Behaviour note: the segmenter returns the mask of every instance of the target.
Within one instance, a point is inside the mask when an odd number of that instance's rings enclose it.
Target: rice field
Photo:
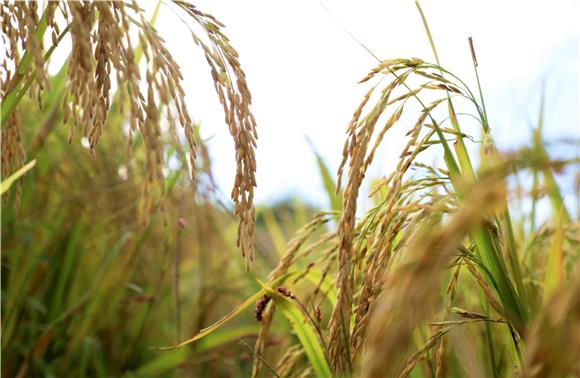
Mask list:
[[[538,107],[531,141],[515,151],[497,148],[479,73],[476,40],[467,39],[476,87],[440,64],[437,47],[420,4],[416,3],[420,21],[412,26],[424,32],[433,56],[379,58],[361,77],[359,85],[367,90],[346,125],[339,171],[333,172],[313,147],[313,156],[330,205],[318,209],[300,197],[266,205],[254,201],[260,128],[267,128],[252,112],[251,80],[246,81],[242,60],[219,19],[188,2],[172,0],[176,18],[192,26],[188,48],[199,49],[214,86],[206,91],[220,103],[235,151],[235,175],[229,196],[214,183],[215,162],[185,101],[182,70],[154,26],[162,1],[148,18],[137,2],[2,2],[1,7],[3,51],[1,67],[1,253],[1,313],[2,375],[8,377],[472,377],[580,377],[580,212],[566,201],[564,192],[579,196],[580,134],[549,145],[573,152],[568,158],[553,158],[543,137],[545,104]],[[404,134],[394,169],[374,178],[368,171],[393,133]],[[65,62],[55,75],[47,66],[64,39],[72,41]],[[475,134],[465,123],[478,125]]]

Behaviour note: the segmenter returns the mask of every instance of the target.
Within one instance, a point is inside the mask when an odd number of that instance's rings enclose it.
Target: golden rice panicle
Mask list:
[[[48,87],[48,80],[45,70],[43,44],[42,39],[35,37],[39,21],[38,2],[15,2],[5,1],[0,4],[1,38],[6,47],[0,67],[0,91],[3,101],[6,95],[15,90],[19,82],[24,79],[32,79],[31,86],[28,92],[29,96],[42,108],[42,99],[40,95],[43,89]],[[18,112],[12,112],[6,118],[6,122],[3,126],[1,132],[2,176],[5,177],[17,170],[24,164],[26,156],[22,140],[21,118]],[[47,6],[45,18],[48,26],[52,28],[52,32],[55,33],[55,27],[53,17],[57,4],[51,2]],[[33,68],[23,73],[18,72],[24,56],[24,50],[28,55]],[[19,203],[22,183],[18,182],[16,189],[15,208]]]
[[[32,74],[34,79],[28,93],[30,97],[36,100],[38,105],[42,107],[41,91],[48,86],[48,78],[44,66],[44,58],[43,41],[35,35],[40,21],[37,2],[11,1],[5,1],[0,5],[2,24],[2,41],[7,46],[2,65],[2,96],[14,88],[20,78],[28,79]],[[29,57],[33,69],[23,73],[17,70],[22,61],[24,50]],[[56,3],[49,3],[43,16],[49,26],[53,26],[52,16],[56,7]]]
[[[444,334],[441,338],[439,347],[436,353],[436,367],[435,378],[441,378],[445,376],[446,370],[446,364],[445,355],[446,349],[447,339]]]
[[[278,373],[280,377],[293,377],[297,375],[297,370],[300,366],[300,362],[304,359],[304,350],[300,344],[294,345],[288,348],[285,354],[280,359],[276,365],[275,369]]]
[[[368,313],[372,309],[372,304],[381,292],[383,285],[383,276],[393,249],[392,242],[394,236],[403,225],[407,216],[406,211],[412,213],[421,209],[419,203],[399,203],[401,196],[404,192],[404,180],[407,172],[419,154],[430,146],[435,130],[430,130],[419,140],[426,120],[434,109],[446,99],[442,98],[435,101],[424,107],[416,123],[406,134],[409,139],[402,152],[396,167],[392,174],[375,188],[372,195],[382,188],[388,188],[385,201],[375,218],[378,225],[376,235],[369,238],[370,248],[370,254],[366,262],[359,292],[359,300],[355,310],[355,321],[351,343],[351,354],[353,362],[357,366],[362,344],[365,339],[366,330],[369,319]],[[417,66],[424,63],[422,60],[414,58],[390,60],[380,63],[362,82],[369,80],[379,73],[384,75],[392,74],[396,77],[384,88],[383,93],[390,93],[396,88],[402,86],[406,87],[403,94],[391,100],[385,99],[387,106],[402,102],[391,114],[375,139],[373,146],[365,161],[363,171],[370,165],[379,146],[387,133],[400,119],[407,101],[418,94],[425,86],[420,86],[413,90],[404,83],[410,75],[417,70]],[[396,70],[408,69],[397,75]],[[400,241],[396,248],[401,248],[402,243]],[[361,114],[358,108],[354,115]],[[362,102],[368,101],[368,94]],[[378,111],[383,112],[384,107]]]
[[[175,108],[180,124],[184,130],[190,151],[189,157],[192,170],[192,179],[195,180],[196,157],[196,146],[192,121],[184,101],[185,93],[181,85],[182,75],[178,65],[164,45],[163,39],[158,35],[156,30],[150,25],[141,12],[139,14],[143,33],[139,37],[147,63],[146,78],[148,89],[147,99],[145,103],[145,123],[151,126],[144,129],[152,129],[148,134],[152,152],[149,158],[152,170],[149,174],[150,178],[162,180],[160,168],[163,160],[161,141],[161,132],[159,127],[160,117],[159,110],[161,106],[167,109],[168,118],[171,119],[171,106]],[[132,8],[137,8],[135,1]]]
[[[275,311],[275,307],[273,301],[268,301],[270,302],[266,304],[266,308],[262,310],[259,321],[260,321],[260,330],[257,337],[254,348],[254,355],[251,378],[256,378],[260,376],[260,372],[263,364],[261,358],[257,356],[262,356],[264,352],[265,347],[270,335],[270,329],[274,316]]]
[[[36,85],[31,93],[31,97],[34,96],[41,101],[40,92],[48,82],[48,78],[44,69],[43,48],[43,43],[42,39],[37,39],[35,34],[37,26],[39,22],[38,11],[38,2],[30,2],[26,8],[25,17],[27,28],[26,27],[27,32],[25,46],[26,50],[30,51],[35,70],[34,71]],[[42,107],[42,102],[39,102],[39,106]]]
[[[374,377],[398,375],[404,367],[404,353],[410,343],[413,330],[419,323],[428,318],[432,310],[432,305],[437,295],[441,273],[446,267],[455,249],[459,247],[464,238],[487,217],[502,208],[506,192],[503,174],[489,174],[473,187],[466,201],[469,205],[459,209],[446,224],[434,231],[427,222],[414,234],[407,250],[406,259],[394,272],[390,273],[384,286],[384,291],[373,308],[366,336],[366,348],[361,365],[363,376]]]
[[[339,252],[339,272],[337,280],[338,298],[330,323],[330,357],[334,370],[344,373],[345,359],[356,358],[360,342],[363,338],[367,312],[371,298],[370,289],[376,287],[377,281],[371,278],[378,272],[383,272],[387,252],[385,239],[379,238],[372,243],[371,251],[381,248],[379,263],[371,263],[367,268],[376,269],[375,274],[365,275],[366,284],[362,289],[356,316],[360,326],[355,326],[353,337],[351,338],[348,331],[349,327],[339,324],[338,318],[350,320],[353,293],[346,290],[341,290],[341,286],[347,289],[351,286],[353,272],[350,265],[353,257],[352,244],[352,237],[358,192],[365,173],[372,161],[376,150],[387,132],[400,118],[405,104],[393,112],[375,140],[375,144],[367,155],[368,147],[376,125],[390,103],[389,99],[394,89],[403,84],[407,76],[403,74],[391,82],[382,90],[376,103],[369,111],[367,115],[360,119],[363,110],[376,86],[368,92],[354,114],[348,129],[349,135],[343,151],[343,159],[339,169],[339,183],[347,160],[350,161],[348,181],[344,196],[345,208],[339,226],[340,247]],[[433,107],[425,108],[415,125],[407,134],[409,140],[402,153],[395,172],[392,188],[395,192],[389,192],[390,206],[394,206],[404,175],[417,155],[423,150],[416,144],[424,122]],[[400,60],[400,67],[413,67],[412,62],[405,60]],[[406,100],[417,93],[411,91],[396,99]],[[343,345],[345,339],[354,349],[349,354],[347,345]],[[428,141],[432,134],[428,134],[421,143]],[[371,252],[371,259],[378,255]],[[388,210],[385,216],[391,217]]]
[[[353,133],[351,137],[351,143],[347,151],[350,156],[349,179],[344,194],[344,209],[339,224],[338,234],[339,240],[337,285],[338,291],[337,303],[333,309],[329,325],[330,330],[329,341],[329,355],[332,369],[335,373],[342,374],[347,373],[350,359],[348,351],[348,341],[350,337],[350,319],[352,312],[352,304],[354,292],[354,283],[352,273],[353,256],[352,248],[358,192],[364,175],[362,169],[366,147],[364,140],[357,140],[357,134]]]
[[[499,314],[503,315],[504,313],[502,306],[493,291],[489,286],[480,272],[476,269],[474,265],[469,259],[465,259],[466,266],[477,282],[481,288],[486,298],[489,303]]]
[[[236,153],[236,174],[231,196],[234,202],[234,213],[239,219],[236,242],[241,251],[245,262],[246,270],[250,269],[254,259],[254,226],[255,222],[254,195],[256,164],[255,152],[257,137],[256,122],[250,110],[251,100],[251,95],[246,82],[245,75],[238,60],[238,54],[221,30],[222,24],[212,16],[198,10],[194,5],[180,1],[175,1],[183,10],[203,28],[209,41],[209,45],[192,32],[193,41],[203,49],[207,61],[210,67],[215,89],[222,104],[226,122],[234,142]]]
[[[3,97],[8,90],[8,86],[12,77],[15,73],[15,69],[20,63],[20,53],[19,49],[20,29],[13,26],[17,21],[14,21],[20,13],[15,3],[7,2],[2,2],[0,5],[0,13],[2,37],[2,42],[5,47],[4,48],[5,54],[1,64],[1,92]]]
[[[370,248],[372,252],[368,259],[364,274],[362,279],[358,303],[355,308],[355,322],[352,335],[350,342],[353,363],[356,365],[359,361],[360,355],[364,341],[369,318],[369,313],[375,300],[380,294],[382,290],[383,281],[383,275],[390,260],[390,256],[397,250],[401,248],[401,243],[394,245],[393,241],[399,231],[408,219],[406,214],[399,215],[395,212],[392,212],[392,219],[388,216],[384,216],[378,229]]]
[[[111,103],[112,73],[117,77],[119,97],[129,102],[129,141],[138,130],[142,135],[147,148],[146,159],[148,181],[159,180],[163,162],[160,135],[160,108],[165,108],[169,119],[174,110],[188,142],[192,177],[195,181],[196,147],[193,122],[186,105],[180,69],[157,32],[145,18],[136,0],[128,2],[81,2],[77,1],[49,2],[42,16],[51,31],[52,43],[56,46],[62,37],[70,32],[72,47],[68,63],[66,92],[63,96],[64,123],[70,123],[70,142],[76,129],[87,137],[92,151],[96,146],[106,125]],[[251,97],[237,53],[221,30],[222,24],[212,16],[202,12],[186,2],[174,1],[176,5],[202,27],[207,43],[193,34],[194,43],[202,48],[209,64],[217,93],[224,110],[226,121],[235,143],[237,169],[232,196],[239,221],[237,243],[240,247],[248,270],[253,260],[255,211],[253,206],[256,164],[255,152],[257,136],[256,123],[250,109]],[[5,60],[1,63],[2,95],[7,95],[23,80],[22,75],[35,75],[39,95],[48,83],[41,39],[36,36],[42,24],[39,20],[37,2],[3,2],[1,6],[2,36],[10,47]],[[140,68],[131,41],[134,28],[138,31],[139,48],[146,61],[144,68]],[[30,55],[34,67],[21,74],[16,70],[21,62],[23,49]],[[141,81],[141,69],[146,73],[146,84]],[[60,30],[57,21],[64,21],[65,29]],[[57,9],[61,10],[62,18],[54,17]],[[125,109],[122,102],[118,108]]]
[[[1,145],[1,175],[3,178],[7,177],[24,165],[26,157],[26,153],[22,141],[22,128],[19,114],[14,112],[9,117],[6,125],[1,129],[0,133],[1,137],[0,141]],[[19,180],[16,186],[15,208],[19,207],[20,198],[22,187],[22,180]]]
[[[434,132],[429,132],[418,142],[419,131],[428,113],[424,111],[408,134],[410,138],[402,153],[396,168],[393,172],[380,186],[389,185],[385,201],[376,215],[375,220],[378,225],[372,238],[369,250],[372,251],[366,262],[365,271],[361,278],[361,287],[359,291],[359,299],[355,309],[355,322],[351,342],[351,352],[354,365],[358,362],[364,340],[369,319],[369,313],[376,298],[381,294],[383,286],[383,278],[392,254],[404,247],[408,236],[404,237],[395,244],[394,240],[400,230],[404,228],[412,228],[412,222],[423,217],[424,209],[417,200],[409,199],[405,203],[403,199],[404,189],[414,181],[403,182],[406,173],[424,145],[429,141]],[[378,138],[382,138],[385,133],[381,133]],[[386,123],[389,126],[392,118]]]
[[[68,2],[71,18],[70,22],[71,28],[70,32],[72,43],[72,50],[70,55],[67,73],[69,84],[67,87],[70,92],[71,102],[70,113],[72,117],[71,130],[71,137],[75,129],[79,128],[82,123],[86,128],[93,125],[92,121],[93,103],[95,96],[96,89],[95,84],[93,63],[94,59],[91,41],[91,32],[94,22],[94,6],[88,3],[74,2]],[[68,95],[63,96],[66,105]],[[92,142],[94,143],[97,138],[93,138]],[[82,130],[83,134],[87,130]],[[92,131],[94,134],[97,130]],[[90,147],[94,147],[93,143]]]
[[[37,37],[37,30],[40,23],[39,15],[38,2],[32,1],[3,1],[0,5],[1,37],[5,50],[0,67],[1,93],[3,98],[10,92],[14,90],[19,82],[23,79],[33,79],[27,92],[30,98],[34,100],[38,106],[42,108],[42,99],[40,95],[43,89],[48,88],[49,83],[44,64],[44,58],[43,39]],[[53,17],[57,4],[51,1],[47,6],[43,17],[48,27],[52,28],[52,34],[56,33]],[[23,70],[23,66],[31,66],[33,69]]]
[[[341,182],[344,166],[349,162],[348,180],[343,197],[344,201],[344,209],[339,223],[338,232],[339,243],[337,285],[338,291],[337,303],[333,309],[329,324],[330,331],[329,340],[329,355],[332,368],[335,373],[342,374],[346,373],[352,362],[349,350],[350,336],[350,322],[354,292],[354,279],[353,272],[354,262],[353,243],[358,194],[367,166],[364,161],[368,161],[367,152],[376,124],[386,108],[391,92],[395,85],[388,85],[381,93],[376,103],[362,119],[360,117],[375,88],[374,86],[369,90],[356,110],[347,129],[348,136],[343,151],[343,158],[338,171],[338,186]]]

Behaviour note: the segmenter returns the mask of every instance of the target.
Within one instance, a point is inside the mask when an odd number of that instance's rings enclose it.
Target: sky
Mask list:
[[[309,139],[332,170],[336,171],[341,159],[346,127],[368,86],[356,84],[376,63],[375,58],[361,47],[345,30],[353,35],[379,58],[418,57],[427,61],[434,61],[417,8],[412,0],[372,1],[311,1],[204,0],[195,2],[198,9],[213,15],[227,26],[223,30],[239,53],[253,99],[252,109],[258,124],[257,179],[256,202],[272,202],[296,195],[315,205],[327,206],[326,198]],[[548,141],[580,137],[579,120],[578,1],[495,1],[423,1],[421,5],[427,18],[442,65],[476,88],[467,38],[471,35],[475,45],[481,80],[493,134],[499,147],[506,150],[530,142],[530,128],[537,120],[542,87],[546,92],[545,135]],[[183,72],[187,104],[195,120],[201,122],[201,135],[208,140],[217,182],[225,194],[230,192],[235,172],[234,148],[203,56],[192,41],[188,30],[167,6],[162,6],[156,26]],[[400,152],[401,134],[389,137],[369,175],[375,177],[387,174]]]

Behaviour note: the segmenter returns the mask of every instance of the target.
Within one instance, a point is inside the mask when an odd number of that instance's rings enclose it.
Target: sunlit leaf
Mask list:
[[[320,344],[319,337],[310,321],[303,312],[300,307],[275,291],[270,287],[263,283],[258,281],[262,286],[266,292],[273,300],[278,308],[285,316],[291,325],[304,349],[305,353],[311,364],[316,376],[321,377],[331,377],[331,372],[327,362],[323,348]]]
[[[2,195],[10,188],[12,184],[32,168],[33,168],[36,163],[36,159],[34,159],[22,167],[13,174],[6,179],[1,182],[0,185],[0,195]]]

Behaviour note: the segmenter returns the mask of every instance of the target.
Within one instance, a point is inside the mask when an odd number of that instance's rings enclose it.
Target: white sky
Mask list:
[[[253,111],[258,124],[258,167],[256,200],[260,202],[282,199],[295,194],[317,205],[326,206],[326,200],[313,154],[304,137],[309,137],[332,169],[336,170],[340,160],[346,127],[354,110],[369,87],[355,84],[376,64],[375,60],[344,32],[318,1],[299,1],[215,0],[195,2],[199,9],[212,14],[228,26],[223,30],[240,54],[240,60],[253,96]],[[473,37],[493,132],[500,146],[523,145],[529,140],[529,127],[537,117],[542,79],[547,83],[546,135],[550,138],[579,137],[578,114],[578,1],[425,1],[421,3],[427,18],[443,65],[476,88],[467,41],[468,35]],[[235,170],[233,145],[213,88],[205,60],[191,40],[189,32],[168,8],[163,6],[156,26],[183,71],[189,109],[195,119],[202,122],[202,135],[208,139],[217,180],[224,193],[230,192]],[[341,1],[323,2],[335,18],[381,59],[416,56],[434,62],[419,14],[413,1]],[[389,139],[373,171],[374,175],[385,174],[397,155],[398,139]]]

